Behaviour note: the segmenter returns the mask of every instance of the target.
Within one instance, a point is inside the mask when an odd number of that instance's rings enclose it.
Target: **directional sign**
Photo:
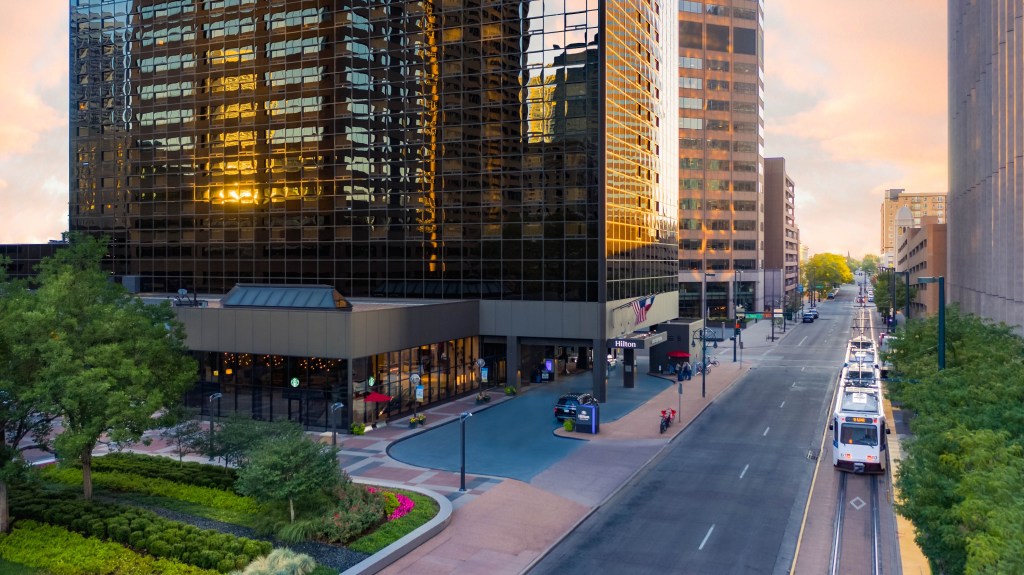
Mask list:
[[[824,285],[816,285],[816,289],[824,289]]]
[[[761,313],[747,313],[746,316],[747,319],[761,319],[763,318],[763,314]]]

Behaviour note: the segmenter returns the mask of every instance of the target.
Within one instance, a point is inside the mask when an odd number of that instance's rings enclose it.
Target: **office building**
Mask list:
[[[1024,5],[1018,0],[993,0],[985,2],[950,0],[948,4],[949,102],[949,192],[948,241],[949,251],[947,293],[951,302],[959,303],[962,310],[1016,327],[1018,333],[1024,335],[1024,273],[1020,255],[1024,252],[1024,167],[1024,76],[1024,46],[1021,39]]]
[[[937,313],[939,303],[938,298],[938,285],[933,283],[921,283],[916,278],[946,276],[947,254],[947,224],[940,222],[938,216],[923,216],[919,225],[901,230],[897,252],[897,283],[906,281],[905,271],[910,273],[909,284],[915,291],[915,296],[910,303],[911,317],[919,317]],[[900,310],[905,309],[905,302],[897,301],[894,305]]]
[[[799,307],[800,297],[798,290],[800,282],[799,231],[796,224],[795,205],[795,184],[786,171],[786,163],[784,158],[765,158],[765,213],[764,217],[765,233],[765,283],[764,291],[766,304],[776,308]]]
[[[763,308],[764,234],[764,107],[763,0],[725,0],[714,3],[687,1],[679,2],[679,75],[678,79],[679,113],[679,207],[680,317],[734,317],[736,304],[750,310]]]
[[[71,229],[111,237],[111,271],[135,292],[174,296],[203,369],[197,398],[225,394],[219,401],[267,419],[269,410],[312,425],[326,425],[329,406],[345,404],[341,424],[407,412],[421,394],[442,400],[498,383],[515,386],[552,373],[552,360],[594,356],[594,389],[603,397],[607,342],[677,316],[677,164],[677,134],[672,93],[677,26],[674,6],[647,0],[572,3],[459,1],[197,0],[72,0],[71,21]],[[364,400],[372,390],[393,398],[381,411]]]
[[[883,201],[880,207],[881,227],[880,250],[880,267],[893,267],[896,260],[897,238],[898,233],[896,218],[901,208],[907,207],[913,219],[912,226],[919,226],[923,216],[937,216],[939,223],[944,223],[946,216],[946,193],[907,193],[905,189],[888,189],[884,191]]]

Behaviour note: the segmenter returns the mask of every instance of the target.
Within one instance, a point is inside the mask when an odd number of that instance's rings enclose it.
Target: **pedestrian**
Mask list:
[[[690,380],[692,377],[692,369],[690,364],[688,361],[683,364],[682,368],[685,381],[686,380]]]

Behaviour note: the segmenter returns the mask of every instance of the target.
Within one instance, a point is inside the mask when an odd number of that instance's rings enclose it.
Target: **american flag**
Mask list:
[[[647,311],[653,306],[654,296],[651,297],[643,298],[636,300],[631,304],[636,317],[635,326],[645,321]]]

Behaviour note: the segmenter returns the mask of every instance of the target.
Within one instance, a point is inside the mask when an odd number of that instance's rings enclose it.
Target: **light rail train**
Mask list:
[[[832,433],[833,465],[839,470],[857,473],[885,473],[887,464],[887,436],[889,432],[884,414],[882,390],[879,386],[870,387],[845,385],[841,382],[838,388],[835,407],[829,428]]]
[[[885,473],[887,464],[887,435],[889,431],[885,420],[883,394],[875,344],[870,337],[859,336],[850,340],[846,358],[837,387],[833,414],[829,426],[832,436],[833,451],[832,455],[833,465],[839,470],[857,473]]]

